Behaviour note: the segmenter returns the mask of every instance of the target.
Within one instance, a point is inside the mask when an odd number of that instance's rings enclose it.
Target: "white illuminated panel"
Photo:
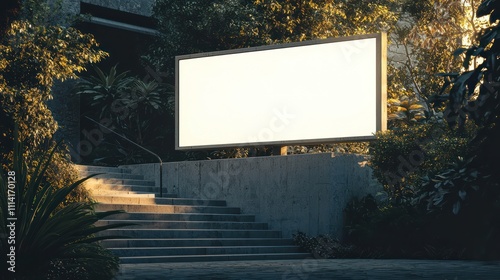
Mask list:
[[[385,34],[373,34],[368,35],[228,51],[181,56],[176,57],[176,103],[177,133],[176,145],[178,149],[188,149],[243,146],[320,143],[338,141],[373,139],[373,135],[376,131],[385,129]]]

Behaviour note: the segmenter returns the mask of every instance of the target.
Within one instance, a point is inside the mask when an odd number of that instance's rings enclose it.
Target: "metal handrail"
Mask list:
[[[107,130],[120,137],[132,144],[151,154],[156,157],[159,161],[160,165],[160,175],[160,186],[159,184],[160,191],[159,193],[161,198],[163,196],[162,183],[162,165],[163,163],[159,155],[133,141],[122,135],[116,132],[104,125],[98,122],[87,116],[84,117],[102,127],[106,128]]]

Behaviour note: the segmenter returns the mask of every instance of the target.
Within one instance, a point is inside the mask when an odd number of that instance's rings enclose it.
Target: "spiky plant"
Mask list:
[[[44,153],[34,171],[30,174],[26,163],[23,158],[23,146],[19,141],[15,141],[14,155],[12,169],[1,173],[0,180],[0,242],[2,269],[1,275],[6,279],[111,279],[118,268],[118,259],[95,242],[111,237],[96,236],[95,234],[107,229],[119,227],[126,224],[107,226],[94,226],[98,220],[122,211],[95,212],[92,203],[86,202],[75,202],[64,207],[60,207],[68,195],[84,181],[92,176],[79,180],[68,186],[58,189],[53,188],[47,181],[44,176],[57,146]]]

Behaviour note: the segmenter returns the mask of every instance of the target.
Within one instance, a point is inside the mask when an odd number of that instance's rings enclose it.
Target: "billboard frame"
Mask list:
[[[313,40],[272,45],[208,52],[183,55],[179,55],[175,57],[175,150],[198,150],[245,147],[274,146],[301,145],[309,145],[329,143],[371,141],[376,139],[375,135],[350,137],[341,137],[314,139],[308,139],[284,141],[252,142],[209,145],[189,146],[180,146],[180,142],[179,126],[180,122],[179,101],[179,64],[180,60],[235,54],[254,52],[313,45],[352,41],[366,39],[376,39],[376,111],[376,131],[385,131],[387,128],[387,34],[384,32],[378,33]]]

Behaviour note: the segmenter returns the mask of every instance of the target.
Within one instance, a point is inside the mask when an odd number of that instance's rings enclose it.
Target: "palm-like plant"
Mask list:
[[[128,76],[129,72],[128,71],[120,73],[116,71],[117,66],[115,65],[110,69],[109,74],[105,74],[100,68],[94,66],[94,69],[97,75],[86,78],[80,78],[76,87],[76,94],[85,95],[91,97],[90,106],[95,108],[100,107],[100,118],[107,117],[111,117],[120,113],[125,100],[123,95],[129,92],[134,78]]]
[[[128,123],[129,133],[133,131],[134,140],[140,144],[144,144],[143,135],[153,121],[157,121],[153,117],[156,113],[163,109],[164,103],[162,96],[164,89],[160,84],[154,81],[146,82],[138,79],[133,82],[133,86],[129,96],[125,100],[125,104],[129,109]]]
[[[69,266],[64,268],[71,279],[111,279],[118,266],[117,258],[113,256],[96,242],[110,237],[95,237],[96,233],[118,226],[94,226],[95,222],[105,217],[122,211],[113,211],[97,213],[93,210],[93,204],[88,202],[75,202],[64,207],[60,207],[68,195],[86,179],[82,179],[68,186],[55,190],[45,179],[44,174],[54,153],[57,146],[53,148],[50,152],[46,152],[33,173],[29,174],[27,165],[23,159],[23,147],[18,141],[15,146],[12,170],[8,172],[10,179],[6,180],[4,176],[0,176],[0,246],[1,252],[15,251],[15,272],[10,272],[6,269],[11,266],[8,262],[6,254],[2,253],[0,257],[4,268],[2,274],[8,279],[58,279],[59,275],[53,275],[54,271],[61,273],[62,266]],[[11,231],[12,227],[7,226],[15,224],[15,234]],[[15,246],[15,250],[11,250],[11,246]],[[122,224],[117,227],[126,225]]]

